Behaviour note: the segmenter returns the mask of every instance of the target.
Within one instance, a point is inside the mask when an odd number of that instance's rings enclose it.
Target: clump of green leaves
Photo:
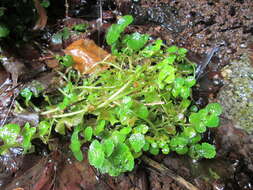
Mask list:
[[[88,24],[84,23],[80,23],[82,24],[77,24],[72,27],[72,30],[79,32],[85,32],[87,30],[88,26]]]
[[[45,121],[43,121],[39,123],[38,127],[33,127],[28,123],[27,122],[23,128],[16,124],[7,124],[0,128],[0,138],[3,142],[3,145],[0,146],[0,154],[2,155],[8,153],[9,149],[9,148],[16,147],[20,147],[20,145],[23,149],[23,152],[26,153],[30,150],[32,146],[31,141],[36,138],[40,138],[45,144],[47,143],[51,132],[51,128],[52,126],[49,122]]]
[[[50,1],[48,0],[42,0],[40,4],[41,4],[42,7],[47,8],[50,6]]]
[[[31,131],[26,139],[40,138],[46,143],[53,125],[55,131],[63,135],[72,132],[69,148],[80,162],[83,158],[83,148],[84,144],[90,143],[88,154],[89,162],[103,173],[107,173],[112,176],[117,176],[126,171],[131,171],[134,167],[134,160],[139,157],[145,152],[155,155],[160,153],[167,154],[173,151],[181,155],[187,154],[196,159],[201,158],[212,158],[216,155],[214,146],[202,141],[202,134],[209,128],[217,127],[219,123],[219,116],[222,111],[220,104],[212,103],[202,109],[198,110],[192,101],[192,88],[195,84],[195,65],[188,61],[186,57],[187,50],[176,46],[167,46],[159,39],[147,44],[149,39],[148,35],[136,33],[123,35],[125,28],[134,20],[130,15],[119,18],[117,24],[112,25],[106,35],[106,40],[116,54],[115,59],[108,62],[104,61],[98,64],[107,64],[110,68],[84,78],[70,68],[66,74],[61,75],[64,81],[59,89],[61,96],[57,98],[48,96],[50,104],[41,108],[43,118],[36,131]],[[26,142],[26,151],[31,145]],[[64,62],[63,57],[59,61]]]
[[[10,32],[9,30],[5,25],[1,24],[0,25],[0,38],[3,38],[8,36]]]
[[[69,67],[73,65],[74,64],[74,60],[73,60],[72,56],[69,55],[59,56],[57,54],[56,58],[59,62],[60,64],[66,67]]]

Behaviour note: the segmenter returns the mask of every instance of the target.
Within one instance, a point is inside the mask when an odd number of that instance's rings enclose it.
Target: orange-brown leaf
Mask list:
[[[107,61],[112,59],[111,58],[110,54],[101,48],[97,46],[93,40],[85,39],[81,39],[76,41],[71,44],[65,49],[65,53],[72,56],[75,63],[74,68],[84,74],[90,74],[100,70],[104,70],[108,68],[108,66],[99,64],[99,62],[100,62],[106,59]]]

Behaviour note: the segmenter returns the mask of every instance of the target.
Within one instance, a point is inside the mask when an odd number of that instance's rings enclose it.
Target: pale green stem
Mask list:
[[[83,109],[75,112],[65,113],[67,114],[56,115],[50,116],[53,118],[60,118],[67,117],[79,114],[85,112],[86,112],[87,109]]]
[[[40,113],[40,115],[45,115],[55,112],[60,111],[58,110],[60,109],[57,108],[53,109],[46,111]]]
[[[131,79],[130,81],[129,81],[124,85],[116,92],[110,97],[109,96],[108,100],[98,106],[98,109],[103,107],[109,103],[122,92],[125,90],[132,81]]]

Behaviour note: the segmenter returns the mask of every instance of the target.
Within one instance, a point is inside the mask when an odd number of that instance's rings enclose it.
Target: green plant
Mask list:
[[[47,8],[50,6],[50,1],[48,0],[42,0],[40,4],[41,4],[42,7]]]
[[[0,38],[3,38],[8,36],[10,32],[9,30],[5,25],[1,24],[0,25]]]
[[[74,64],[74,60],[73,60],[72,56],[69,55],[59,56],[57,54],[56,58],[59,62],[60,64],[66,67],[69,67],[73,65]]]
[[[72,30],[79,32],[85,32],[87,30],[88,26],[88,24],[83,23],[81,24],[77,24],[72,27]]]
[[[188,61],[186,57],[187,50],[174,46],[168,47],[159,39],[148,44],[149,35],[136,33],[124,35],[123,31],[134,20],[129,15],[120,18],[118,22],[110,27],[106,35],[106,42],[112,46],[116,56],[114,60],[109,61],[103,61],[97,64],[107,64],[110,68],[84,78],[76,71],[68,69],[65,74],[60,73],[62,86],[58,89],[61,94],[56,99],[54,95],[47,96],[51,103],[45,104],[40,109],[41,121],[35,132],[31,131],[27,136],[28,142],[35,138],[41,138],[46,144],[53,126],[56,132],[63,135],[72,132],[69,146],[77,160],[83,160],[82,146],[86,143],[90,143],[88,154],[89,163],[104,173],[108,173],[113,177],[127,171],[131,171],[134,167],[134,160],[146,152],[156,155],[160,153],[167,154],[173,151],[179,154],[187,154],[194,158],[215,158],[215,146],[202,141],[202,135],[208,128],[217,127],[219,123],[219,116],[222,112],[221,105],[212,102],[203,109],[197,110],[192,100],[191,94],[191,87],[195,85],[195,65]],[[25,150],[29,149],[30,144],[26,142]],[[62,57],[58,61],[64,62]],[[64,64],[69,67],[72,64]],[[31,128],[25,127],[26,131]],[[10,143],[11,146],[16,143]]]

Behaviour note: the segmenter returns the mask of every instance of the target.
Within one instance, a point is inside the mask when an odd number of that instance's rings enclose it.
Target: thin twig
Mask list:
[[[141,159],[148,165],[153,168],[160,173],[160,174],[169,176],[170,177],[178,183],[183,186],[189,190],[199,190],[198,188],[180,176],[175,174],[174,172],[166,167],[162,164],[158,163],[155,161],[145,156],[142,156]]]

